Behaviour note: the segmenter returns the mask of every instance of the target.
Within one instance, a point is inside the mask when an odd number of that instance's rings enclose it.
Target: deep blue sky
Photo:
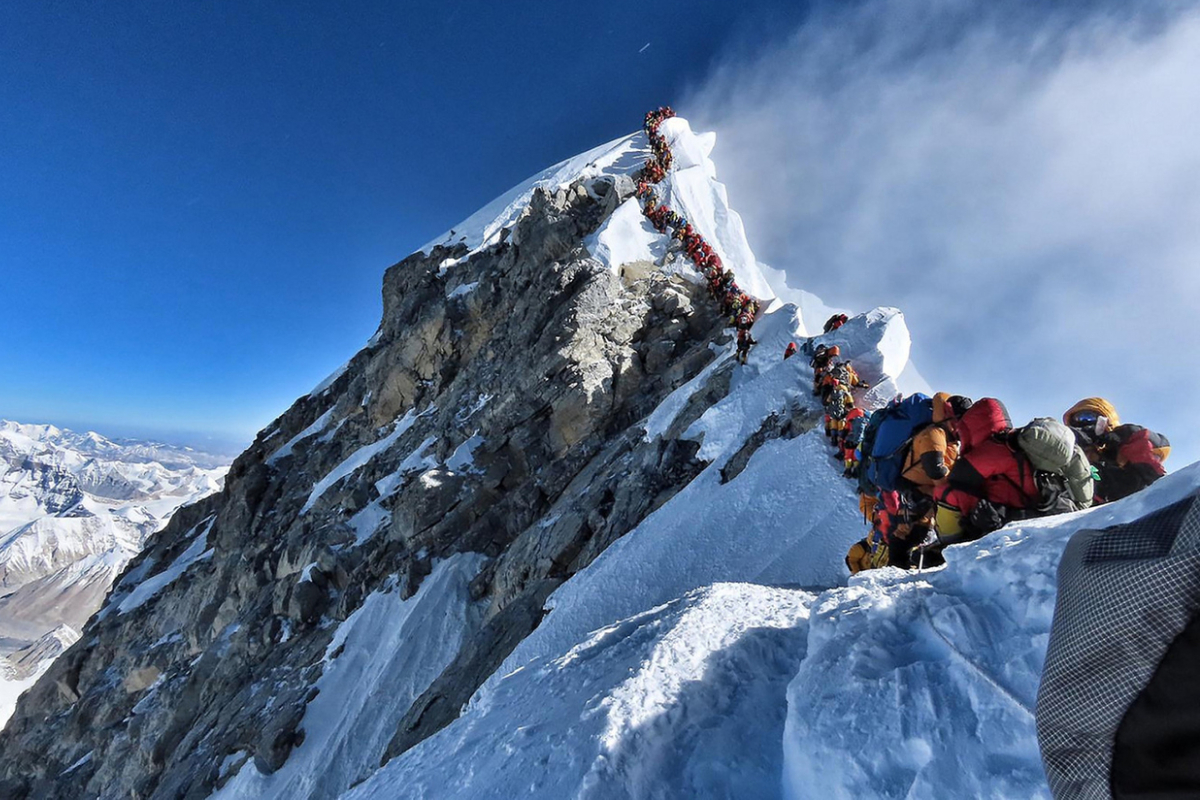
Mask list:
[[[788,271],[790,283],[852,310],[895,304],[907,312],[918,366],[935,387],[1005,399],[1018,422],[1062,410],[1083,395],[1108,395],[1126,419],[1156,427],[1174,440],[1176,468],[1200,455],[1188,400],[1200,395],[1200,372],[1178,361],[1200,346],[1193,310],[1200,301],[1200,146],[1190,133],[1200,122],[1200,1],[1053,0],[1035,4],[879,0],[550,3],[76,2],[14,0],[0,5],[0,276],[6,289],[0,351],[0,417],[129,435],[245,441],[362,346],[377,326],[384,270],[533,172],[638,128],[644,111],[668,102],[720,138],[714,157],[759,258]]]
[[[386,268],[534,171],[638,127],[644,110],[675,99],[725,51],[788,33],[800,23],[803,5],[795,2],[432,3],[356,2],[92,3],[9,0],[0,10],[0,266],[7,303],[0,345],[0,416],[125,433],[194,431],[245,440],[364,344],[378,323],[380,280]]]

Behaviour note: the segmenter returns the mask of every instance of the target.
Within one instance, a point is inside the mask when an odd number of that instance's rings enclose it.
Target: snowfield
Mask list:
[[[1048,798],[1032,716],[1054,606],[1057,565],[1069,536],[1084,527],[1102,527],[1132,520],[1200,490],[1200,464],[1165,478],[1143,494],[1093,511],[1023,524],[947,551],[948,566],[920,574],[887,569],[852,578],[848,586],[819,592],[744,583],[712,583],[630,617],[613,622],[536,656],[514,658],[478,693],[457,722],[389,763],[344,797],[359,800],[394,798],[681,798]],[[548,620],[581,613],[578,607],[556,606]],[[621,589],[637,592],[640,582],[632,576]]]

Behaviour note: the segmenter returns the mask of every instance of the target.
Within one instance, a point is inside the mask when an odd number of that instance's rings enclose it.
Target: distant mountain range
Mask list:
[[[162,443],[108,438],[94,432],[78,433],[48,425],[26,425],[0,419],[0,685],[0,724],[10,715],[19,687],[32,683],[58,654],[76,640],[83,623],[98,609],[115,578],[155,531],[161,529],[179,507],[221,490],[231,457]]]

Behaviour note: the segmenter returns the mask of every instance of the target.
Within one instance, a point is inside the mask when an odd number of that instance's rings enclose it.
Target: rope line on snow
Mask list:
[[[1006,698],[1022,712],[1031,719],[1035,717],[1034,711],[1008,688],[981,666],[970,659],[946,636],[939,630],[927,607],[922,602],[921,610],[930,629],[946,646],[949,652]]]
[[[651,148],[651,156],[636,177],[636,196],[643,201],[642,212],[659,233],[668,233],[682,244],[684,250],[695,267],[706,279],[710,295],[720,303],[723,314],[730,316],[739,333],[739,351],[753,342],[748,332],[762,307],[760,301],[739,288],[732,269],[724,269],[720,256],[687,219],[661,202],[654,188],[666,178],[674,163],[674,157],[669,144],[658,128],[666,120],[675,117],[675,113],[668,105],[646,114],[644,126]]]

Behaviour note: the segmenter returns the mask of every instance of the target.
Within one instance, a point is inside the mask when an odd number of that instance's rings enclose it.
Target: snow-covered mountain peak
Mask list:
[[[454,721],[482,684],[529,658],[552,657],[587,639],[589,632],[723,581],[823,585],[840,580],[844,549],[860,532],[849,487],[831,482],[805,359],[781,360],[783,348],[806,331],[800,308],[775,301],[754,328],[760,343],[745,366],[736,366],[726,318],[692,268],[646,220],[633,178],[650,154],[648,138],[637,133],[567,161],[530,179],[386,273],[382,324],[369,345],[264,431],[231,470],[225,494],[181,511],[125,573],[108,609],[88,623],[83,638],[29,696],[5,733],[4,775],[20,783],[21,764],[50,759],[66,770],[93,753],[71,776],[101,794],[148,781],[164,794],[219,788],[234,797],[281,796],[318,781],[327,797],[369,776],[382,759],[406,753]],[[764,302],[775,297],[711,162],[716,140],[675,119],[663,128],[679,159],[656,188],[657,200],[687,218],[735,273],[739,287]],[[898,312],[882,311],[850,321],[843,348],[879,373],[882,388],[907,359],[907,331]],[[352,702],[309,704],[321,674],[369,686],[391,674],[406,687],[389,709]],[[36,715],[65,720],[94,702],[115,724],[88,741],[40,729]],[[358,640],[396,642],[365,673],[338,658]],[[358,612],[397,605],[423,611],[393,630],[388,616]],[[304,738],[342,755],[336,772],[298,743]],[[174,755],[146,757],[134,742],[157,740]],[[458,626],[431,637],[424,616],[441,616]],[[127,695],[106,691],[98,669],[130,688]],[[701,616],[737,602],[717,593]],[[733,523],[753,548],[728,535]],[[199,686],[211,703],[187,699]]]
[[[466,248],[466,254],[437,263],[438,269],[444,269],[478,251],[499,242],[504,231],[511,228],[527,210],[535,191],[539,190],[554,193],[577,182],[588,182],[600,176],[632,176],[641,166],[648,152],[645,134],[637,133],[613,141],[561,162],[529,178],[498,197],[447,232],[426,244],[419,252],[429,255],[436,246],[447,249]]]
[[[0,739],[0,795],[252,798],[726,798],[1046,796],[1032,743],[1029,694],[1044,651],[1057,552],[1070,530],[1135,514],[1197,487],[1195,470],[1168,478],[1133,504],[1023,525],[949,553],[949,568],[916,576],[888,570],[846,582],[845,553],[866,531],[854,489],[828,447],[806,357],[783,358],[785,347],[810,335],[826,307],[757,262],[712,161],[717,142],[676,117],[658,127],[675,160],[652,186],[653,200],[691,223],[735,275],[739,289],[764,302],[746,364],[738,363],[728,318],[693,265],[643,213],[651,192],[633,181],[651,151],[647,135],[628,136],[558,164],[516,187],[386,273],[379,331],[359,353],[271,424],[230,468],[224,492],[182,509],[126,568],[105,607],[25,698]],[[867,407],[924,385],[910,363],[911,338],[902,312],[882,308],[854,315],[839,329],[806,342],[836,344],[872,386],[858,398]],[[89,501],[75,501],[82,525],[95,516]]]
[[[675,153],[673,166],[659,186],[659,201],[680,214],[698,231],[720,256],[726,268],[733,270],[741,288],[767,305],[777,296],[776,290],[766,278],[748,242],[740,216],[731,208],[726,187],[716,179],[716,167],[710,156],[716,144],[716,133],[695,134],[686,119],[674,117],[662,122],[660,132]],[[641,201],[631,197],[610,217],[588,241],[589,250],[608,268],[619,271],[632,265],[649,263],[697,280],[699,275],[688,265],[684,267],[682,255],[670,259],[669,238],[660,235],[642,215]],[[640,141],[642,161],[650,154],[643,134]]]

